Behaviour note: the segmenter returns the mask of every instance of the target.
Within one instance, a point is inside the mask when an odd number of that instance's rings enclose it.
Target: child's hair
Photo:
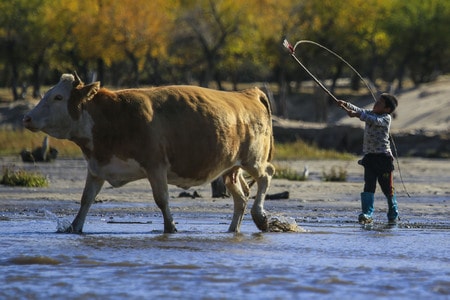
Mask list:
[[[393,113],[396,108],[398,105],[398,101],[396,97],[388,93],[382,93],[380,96],[380,98],[384,99],[385,104],[385,108],[386,107],[390,108],[390,113]]]

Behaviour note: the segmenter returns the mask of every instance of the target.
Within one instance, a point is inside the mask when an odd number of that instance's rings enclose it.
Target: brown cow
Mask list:
[[[24,116],[23,125],[31,131],[42,131],[54,137],[74,141],[81,149],[88,163],[87,177],[79,211],[67,232],[81,233],[89,208],[106,180],[115,188],[137,179],[148,178],[152,188],[154,198],[164,217],[164,232],[173,233],[176,229],[168,204],[169,195],[168,184],[186,188],[207,183],[222,175],[226,185],[234,200],[234,212],[229,231],[239,232],[248,199],[249,189],[241,173],[243,168],[257,182],[257,195],[251,211],[254,222],[261,231],[268,230],[268,218],[263,208],[264,200],[275,168],[270,163],[273,151],[273,142],[271,112],[268,100],[264,93],[256,87],[239,92],[226,92],[191,86],[173,86],[113,91],[101,87],[99,82],[85,85],[76,74],[63,74],[59,83],[48,91],[36,107]]]

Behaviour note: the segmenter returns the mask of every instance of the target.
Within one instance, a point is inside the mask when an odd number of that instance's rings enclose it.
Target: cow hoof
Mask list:
[[[227,232],[232,233],[234,233],[239,234],[240,232],[240,228],[236,228],[231,226],[229,227]]]
[[[269,224],[267,220],[266,218],[266,220],[259,224],[257,224],[258,229],[262,231],[263,232],[268,232],[269,230]]]
[[[172,228],[166,228],[164,229],[164,233],[170,233],[168,234],[176,233],[178,230],[174,227],[170,227]]]
[[[73,227],[74,226],[71,226],[67,228],[59,228],[57,229],[57,233],[65,233],[69,234],[76,233]]]
[[[264,211],[262,214],[253,213],[252,211],[252,218],[254,222],[258,229],[264,232],[267,232],[269,228],[269,223],[267,215],[266,215]]]
[[[70,226],[64,227],[58,226],[57,231],[57,233],[76,234],[82,234],[82,228],[77,229],[76,227],[71,224]]]

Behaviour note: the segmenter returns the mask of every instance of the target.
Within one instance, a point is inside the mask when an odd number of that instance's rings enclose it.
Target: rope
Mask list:
[[[297,42],[293,48],[294,52],[298,45],[305,43],[312,44],[321,48],[327,51],[339,59],[347,65],[359,78],[364,84],[370,93],[374,101],[376,101],[377,100],[373,91],[369,84],[355,68],[343,58],[335,52],[324,46],[316,42],[308,40],[301,40]],[[294,53],[290,54],[293,55],[293,54]]]
[[[296,42],[293,47],[285,38],[282,45],[289,50],[290,54],[297,62],[317,84],[336,102],[339,101],[307,68],[303,64],[295,55],[295,51],[298,46],[303,43],[311,44],[319,47],[325,50],[346,64],[359,78],[363,82],[367,89],[370,93],[372,98],[376,102],[377,100],[373,91],[369,84],[355,68],[343,58],[335,52],[328,48],[316,42],[309,40],[301,40]],[[409,198],[411,197],[406,188],[404,183],[399,161],[398,156],[397,148],[394,141],[393,136],[389,132],[389,137],[391,141],[394,151],[394,156],[396,161],[401,183],[405,192]]]

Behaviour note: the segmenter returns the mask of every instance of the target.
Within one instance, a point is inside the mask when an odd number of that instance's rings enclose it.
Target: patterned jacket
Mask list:
[[[363,154],[376,153],[376,154],[383,153],[387,154],[392,155],[389,138],[389,132],[392,118],[390,114],[386,114],[378,115],[367,109],[363,109],[356,106],[352,104],[347,102],[346,106],[349,109],[361,113],[360,118],[361,121],[365,122],[365,126],[363,144]]]

